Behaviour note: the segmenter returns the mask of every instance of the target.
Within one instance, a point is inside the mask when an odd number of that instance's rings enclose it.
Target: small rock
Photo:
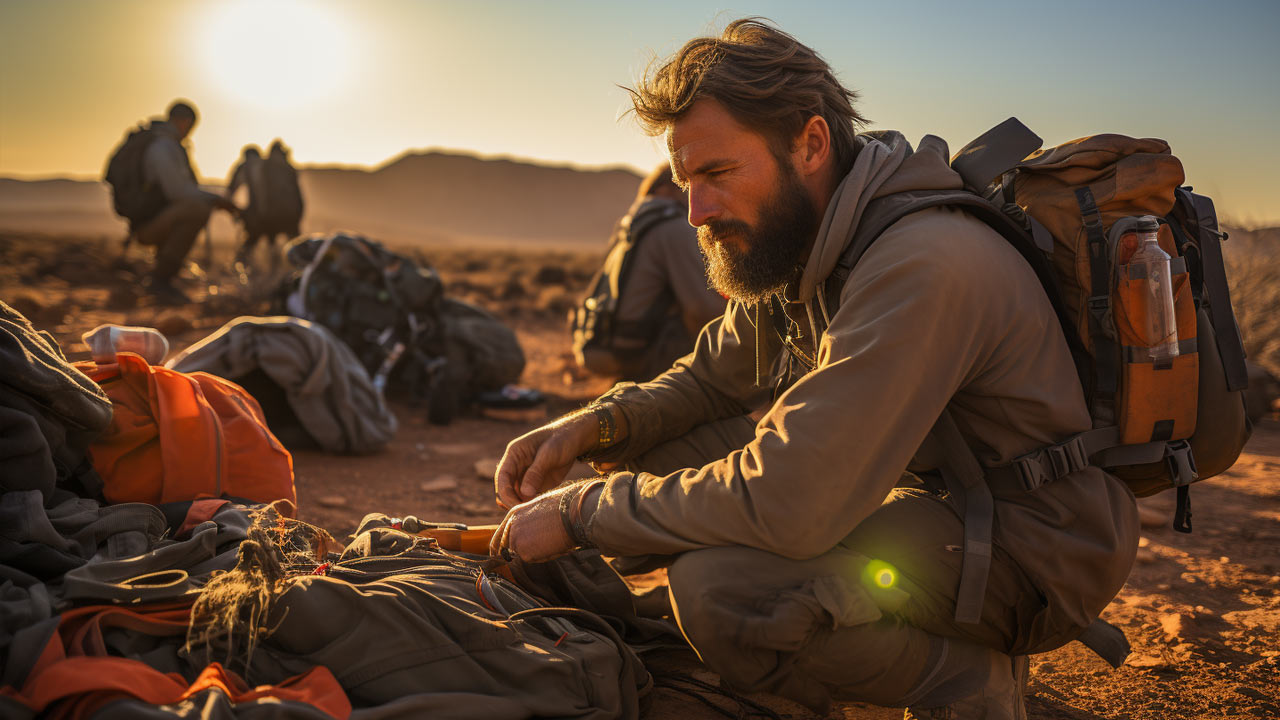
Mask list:
[[[1147,548],[1150,544],[1150,539],[1145,536],[1141,536],[1138,544],[1140,548]]]
[[[1177,638],[1183,637],[1185,617],[1179,613],[1168,613],[1160,616],[1159,620],[1166,640],[1171,640]]]
[[[1143,564],[1150,564],[1156,562],[1158,556],[1151,550],[1141,546],[1137,551],[1135,558],[1136,562]]]
[[[451,475],[442,475],[435,478],[425,481],[420,484],[420,490],[424,492],[439,492],[456,489],[459,484],[457,479]]]
[[[1057,671],[1056,663],[1045,661],[1036,666],[1035,671],[1037,673],[1051,673]]]
[[[337,507],[344,507],[348,504],[348,500],[344,496],[334,495],[327,496],[323,496],[317,499],[317,503],[324,507],[336,508]]]
[[[495,458],[483,458],[475,462],[474,467],[477,476],[481,479],[488,480],[492,480],[495,476],[499,460]]]

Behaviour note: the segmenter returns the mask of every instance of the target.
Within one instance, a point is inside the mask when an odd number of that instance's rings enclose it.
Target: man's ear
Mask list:
[[[801,130],[794,146],[793,157],[798,171],[803,175],[814,175],[825,168],[831,153],[831,140],[830,129],[825,119],[818,115],[810,116]]]

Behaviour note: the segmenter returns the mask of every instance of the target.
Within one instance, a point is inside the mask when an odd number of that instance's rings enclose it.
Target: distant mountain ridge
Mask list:
[[[393,242],[580,245],[605,242],[617,218],[631,205],[641,177],[623,168],[584,169],[437,151],[407,153],[375,169],[300,166],[299,177],[308,208],[302,229],[307,232],[348,229]],[[26,181],[0,177],[0,229],[121,235],[125,224],[113,215],[108,187],[97,181],[58,179]],[[220,218],[214,222],[215,234],[235,230]]]

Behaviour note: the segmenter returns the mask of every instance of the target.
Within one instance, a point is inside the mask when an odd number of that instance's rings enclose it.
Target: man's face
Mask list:
[[[190,133],[194,126],[194,120],[186,118],[177,118],[171,122],[177,132],[179,139],[182,140],[186,138]]]
[[[792,279],[815,235],[819,220],[813,201],[788,158],[776,159],[765,137],[739,124],[718,101],[703,99],[669,128],[667,139],[676,178],[688,187],[689,223],[698,228],[699,243],[707,262],[708,275],[714,287],[731,298],[749,304],[759,302],[780,291]]]

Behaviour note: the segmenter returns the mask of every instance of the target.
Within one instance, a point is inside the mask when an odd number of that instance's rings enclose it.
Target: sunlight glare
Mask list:
[[[201,23],[201,42],[204,68],[224,92],[240,101],[266,108],[283,108],[305,105],[338,92],[352,74],[352,50],[350,32],[331,12],[315,3],[296,0],[236,0],[214,4]]]

